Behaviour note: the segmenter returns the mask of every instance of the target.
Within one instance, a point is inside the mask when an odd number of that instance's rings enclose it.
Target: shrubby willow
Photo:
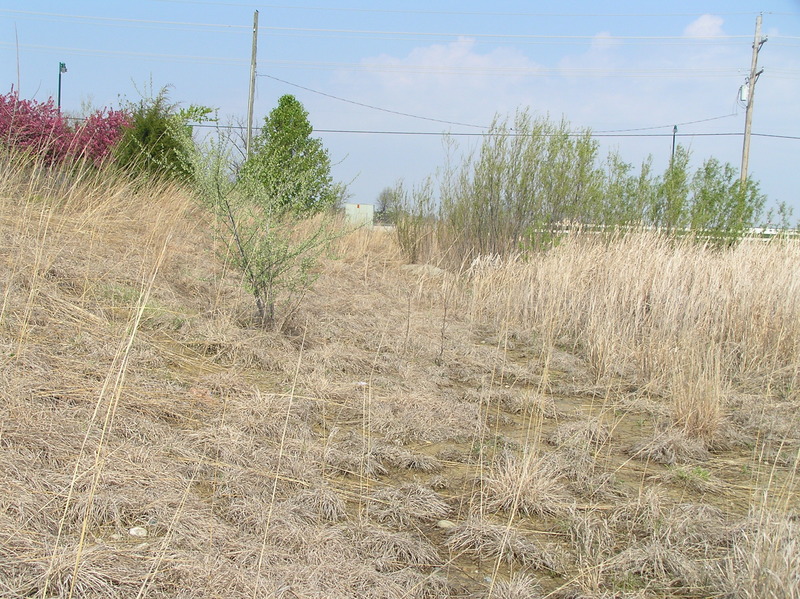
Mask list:
[[[307,138],[311,131],[305,112],[298,101],[287,102],[285,97],[268,118],[255,153],[237,172],[232,155],[232,142],[220,133],[216,139],[209,138],[202,147],[190,142],[185,149],[197,194],[203,204],[214,213],[226,245],[226,258],[243,273],[246,286],[254,296],[259,323],[265,327],[278,327],[289,318],[315,277],[313,269],[319,256],[325,251],[332,236],[325,217],[319,215],[335,201],[340,187],[331,181],[327,156],[319,141]]]
[[[409,194],[400,185],[391,196],[398,199],[395,219],[400,242],[409,261],[419,260],[426,243],[433,241],[447,254],[446,261],[457,267],[471,263],[477,256],[500,255],[551,246],[565,225],[603,231],[655,228],[677,235],[693,235],[702,240],[725,244],[736,240],[761,217],[765,199],[756,182],[749,178],[741,185],[736,168],[710,157],[693,175],[690,170],[690,151],[679,145],[663,175],[654,174],[651,157],[637,169],[612,151],[604,161],[599,158],[599,145],[588,128],[575,132],[566,119],[559,122],[533,117],[528,110],[520,110],[512,117],[497,117],[477,150],[466,157],[460,166],[445,168],[438,178],[438,191],[432,177]]]

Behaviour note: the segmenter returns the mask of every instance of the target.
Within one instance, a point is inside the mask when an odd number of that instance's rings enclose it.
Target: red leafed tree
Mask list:
[[[0,145],[28,152],[42,159],[48,164],[60,163],[67,159],[87,159],[98,165],[104,161],[120,138],[129,120],[123,111],[101,110],[92,114],[76,127],[71,127],[50,98],[44,102],[19,98],[19,94],[12,89],[9,93],[0,96]]]

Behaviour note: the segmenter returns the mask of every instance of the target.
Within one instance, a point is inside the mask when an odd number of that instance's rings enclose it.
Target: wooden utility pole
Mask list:
[[[757,72],[758,55],[762,45],[767,41],[767,37],[761,38],[761,29],[762,17],[760,13],[756,20],[756,28],[754,40],[750,74],[748,80],[745,128],[744,135],[741,170],[741,185],[744,186],[747,178],[749,157],[750,141],[754,95],[756,81],[763,70]]]
[[[252,44],[251,66],[248,111],[246,142],[246,155],[249,158],[251,152],[254,102],[256,74],[257,48],[258,24],[258,9],[254,13]]]

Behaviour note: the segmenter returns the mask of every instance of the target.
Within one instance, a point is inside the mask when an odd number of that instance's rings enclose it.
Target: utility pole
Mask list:
[[[761,31],[762,17],[760,13],[756,20],[756,28],[754,40],[750,74],[747,83],[747,95],[746,114],[743,147],[741,170],[741,186],[744,187],[747,178],[749,157],[750,141],[755,85],[758,78],[763,71],[757,71],[758,54],[763,44],[767,41],[766,37],[761,38]]]
[[[248,111],[247,131],[246,140],[246,154],[249,159],[251,151],[253,119],[254,102],[256,73],[257,49],[258,23],[258,10],[254,10],[252,45],[251,66]]]

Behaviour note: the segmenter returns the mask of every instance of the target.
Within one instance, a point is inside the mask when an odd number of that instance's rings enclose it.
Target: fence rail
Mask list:
[[[714,240],[726,237],[727,232],[708,229],[674,228],[639,225],[611,225],[561,222],[548,227],[535,228],[529,232],[532,234],[567,235],[580,233],[587,234],[625,233],[632,232],[651,232],[669,234],[680,236],[693,236],[698,239]],[[767,241],[778,238],[796,240],[800,240],[800,229],[775,227],[769,226],[750,228],[741,233],[736,235],[740,240]]]

